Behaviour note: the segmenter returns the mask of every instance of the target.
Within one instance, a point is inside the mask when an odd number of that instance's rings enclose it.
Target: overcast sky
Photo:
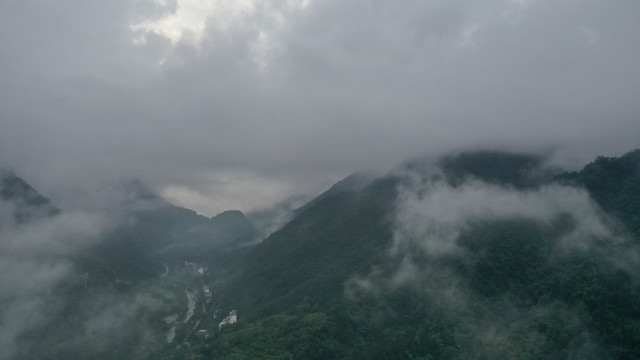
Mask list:
[[[290,195],[315,192],[356,170],[374,168],[386,170],[408,157],[479,147],[529,151],[553,151],[558,162],[578,166],[598,155],[619,155],[640,145],[640,0],[462,0],[382,1],[294,0],[4,0],[0,2],[0,164],[11,167],[56,202],[71,204],[79,192],[118,179],[139,178],[170,200],[209,215],[231,208],[247,210],[265,207]]]

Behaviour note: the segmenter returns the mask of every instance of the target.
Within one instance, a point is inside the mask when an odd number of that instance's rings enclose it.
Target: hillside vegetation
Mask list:
[[[640,359],[640,302],[638,226],[640,158],[637,150],[618,158],[599,158],[576,173],[555,173],[542,167],[542,158],[493,152],[464,153],[427,164],[415,159],[362,189],[323,197],[303,210],[290,223],[242,256],[235,273],[217,289],[222,307],[237,308],[242,320],[185,349],[170,353],[169,359],[190,356],[206,359],[364,359],[540,359]]]
[[[125,185],[125,201],[117,206],[117,225],[105,226],[91,216],[74,217],[59,211],[51,202],[14,174],[4,176],[0,192],[4,206],[0,252],[6,273],[16,274],[12,292],[0,297],[0,317],[15,356],[37,359],[554,359],[640,359],[640,150],[615,158],[599,157],[576,173],[546,168],[542,157],[491,151],[468,152],[432,160],[414,158],[376,179],[364,174],[353,175],[290,214],[292,220],[260,242],[258,229],[239,211],[227,211],[211,219],[168,203],[136,183]],[[38,251],[37,235],[47,239],[52,228],[59,239],[48,243],[50,252]],[[21,272],[34,272],[40,288],[19,280]],[[231,310],[238,312],[237,323],[218,324]],[[59,230],[73,223],[70,233]]]

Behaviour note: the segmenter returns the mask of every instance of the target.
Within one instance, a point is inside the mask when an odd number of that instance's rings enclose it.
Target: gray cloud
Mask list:
[[[555,151],[557,163],[576,165],[599,154],[614,155],[637,146],[640,49],[635,46],[640,27],[635,17],[640,5],[632,0],[607,3],[598,0],[456,2],[438,1],[391,4],[375,1],[210,2],[205,20],[183,14],[194,1],[138,1],[82,2],[7,1],[0,4],[0,68],[4,76],[0,89],[0,163],[9,164],[60,203],[79,187],[91,187],[107,179],[137,176],[161,192],[178,187],[195,196],[181,200],[211,214],[231,206],[248,210],[264,207],[289,195],[315,191],[360,168],[385,168],[409,156],[475,147]],[[230,179],[253,184],[252,202],[223,184]],[[172,21],[180,33],[172,38],[157,27]],[[132,27],[146,22],[156,24],[154,32]]]

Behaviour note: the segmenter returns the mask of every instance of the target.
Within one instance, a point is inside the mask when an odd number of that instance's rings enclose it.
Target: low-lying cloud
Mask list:
[[[510,272],[538,271],[527,268],[530,261],[538,261],[535,266],[561,272],[564,267],[554,268],[558,264],[575,259],[585,259],[607,274],[623,273],[634,279],[638,278],[640,248],[631,242],[618,223],[603,212],[584,189],[552,183],[533,188],[519,189],[512,186],[493,184],[471,178],[456,186],[446,181],[442,171],[434,164],[421,169],[430,173],[403,173],[395,212],[393,238],[386,262],[375,265],[367,274],[356,274],[345,283],[345,296],[354,301],[373,297],[383,303],[395,294],[408,293],[416,294],[423,299],[422,306],[444,311],[447,319],[455,319],[456,342],[467,352],[468,358],[505,358],[522,350],[530,354],[548,355],[554,346],[562,346],[566,352],[558,358],[612,358],[613,354],[604,346],[602,335],[593,329],[593,320],[584,305],[570,304],[564,300],[546,297],[533,300],[522,299],[510,292],[528,281],[526,275],[493,272],[506,261]],[[490,252],[500,250],[501,242],[507,242],[506,246],[519,246],[506,256],[523,256],[519,259],[491,258]],[[551,322],[566,335],[567,342],[562,344],[543,330]],[[490,271],[477,279],[474,271]],[[541,242],[531,247],[522,241]],[[503,285],[514,280],[513,288]],[[533,236],[521,233],[533,230]],[[518,238],[512,243],[508,237]],[[481,285],[475,281],[487,281]]]
[[[25,224],[13,224],[9,221],[12,217],[12,211],[1,214],[4,221],[0,229],[0,297],[0,357],[4,359],[12,359],[17,350],[17,338],[26,331],[44,326],[56,312],[54,289],[62,283],[74,278],[75,270],[71,258],[80,253],[96,242],[100,235],[109,226],[105,216],[100,214],[86,213],[63,214],[53,217],[35,219]],[[5,205],[5,209],[12,209],[12,205]]]
[[[604,216],[585,190],[556,184],[547,185],[531,190],[519,190],[475,180],[471,180],[455,187],[443,181],[437,181],[418,188],[402,188],[400,193],[394,240],[395,247],[401,247],[408,242],[419,245],[428,255],[437,256],[450,254],[462,251],[457,242],[459,235],[473,223],[513,219],[525,219],[548,224],[562,215],[569,215],[575,222],[575,229],[566,239],[566,244],[580,248],[588,246],[590,239],[611,237],[612,233],[604,222]]]

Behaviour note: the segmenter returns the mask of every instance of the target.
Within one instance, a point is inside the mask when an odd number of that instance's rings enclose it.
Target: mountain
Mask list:
[[[327,194],[306,205],[287,225],[228,264],[230,269],[215,289],[220,308],[237,309],[240,322],[167,356],[213,358],[299,358],[390,359],[404,358],[439,359],[534,358],[631,359],[640,358],[640,269],[636,230],[638,151],[616,158],[600,158],[573,174],[544,168],[542,157],[486,151],[463,153],[432,161],[413,160],[365,186]]]
[[[417,171],[418,175],[426,179],[443,175],[447,183],[460,184],[469,179],[479,179],[486,182],[518,187],[533,183],[532,173],[540,171],[541,158],[533,156],[493,152],[475,152],[446,157],[434,164],[413,160],[402,165],[384,177],[372,181],[370,175],[356,174],[344,179],[299,209],[295,218],[278,231],[249,251],[245,258],[239,278],[229,288],[243,296],[250,316],[254,313],[270,313],[272,307],[279,311],[307,297],[318,299],[327,298],[327,293],[339,297],[343,291],[343,284],[350,275],[367,270],[374,263],[383,259],[393,240],[393,217],[396,211],[399,187],[407,186],[408,179],[403,175],[407,171]],[[434,166],[442,171],[432,171]],[[253,291],[241,291],[248,288]]]
[[[2,207],[9,210],[0,212],[0,224],[17,222],[16,226],[0,227],[0,283],[4,290],[0,295],[0,321],[2,325],[0,340],[0,359],[145,359],[166,344],[168,333],[172,332],[182,341],[193,324],[187,321],[192,317],[201,320],[206,309],[202,293],[217,259],[246,246],[255,240],[257,233],[254,227],[240,211],[226,211],[211,218],[199,215],[190,210],[172,205],[136,181],[120,184],[109,193],[108,203],[101,210],[63,212],[57,209],[24,180],[12,174],[2,174]],[[192,314],[176,319],[186,311]]]
[[[280,311],[291,304],[302,300],[306,297],[321,299],[326,298],[328,294],[339,295],[342,291],[343,276],[327,269],[341,269],[340,272],[358,271],[366,268],[370,261],[384,254],[384,247],[391,235],[387,226],[388,202],[395,196],[394,179],[383,179],[371,184],[368,188],[361,191],[337,193],[319,200],[245,255],[241,272],[238,279],[234,279],[229,289],[241,297],[236,303],[247,309],[253,309],[245,315],[267,313],[275,309]]]
[[[343,193],[352,193],[361,190],[374,181],[377,177],[371,172],[360,171],[350,175],[339,181],[330,187],[330,188],[302,206],[294,210],[294,214],[298,214],[317,203],[328,197]]]
[[[561,181],[585,187],[603,209],[622,221],[635,236],[640,239],[640,149],[629,152],[618,158],[601,156],[578,172],[565,173],[557,178]]]
[[[10,211],[12,220],[18,223],[23,223],[35,218],[53,216],[59,213],[59,210],[52,204],[50,200],[39,193],[21,178],[16,175],[12,172],[7,170],[0,170],[0,199],[2,203],[11,207]]]
[[[8,344],[16,348],[14,358],[65,359],[408,359],[640,359],[640,239],[638,231],[640,152],[636,150],[617,158],[600,157],[575,173],[546,168],[544,157],[491,151],[464,152],[435,159],[416,159],[405,162],[379,178],[358,175],[348,177],[294,212],[290,221],[261,242],[255,226],[239,211],[226,211],[210,219],[167,202],[135,181],[119,187],[119,205],[114,207],[118,226],[106,228],[89,247],[70,252],[36,251],[32,259],[27,256],[30,243],[12,256],[3,257],[2,267],[14,276],[37,273],[27,281],[4,280],[11,296],[0,296],[0,314],[6,334],[16,334]],[[238,322],[219,324],[234,309]],[[33,243],[41,247],[52,241]],[[22,319],[41,319],[24,323]]]
[[[360,190],[368,185],[375,179],[375,175],[371,172],[360,171],[350,175],[334,184],[327,190],[306,203],[304,202],[305,196],[293,196],[281,202],[270,208],[253,211],[247,215],[252,223],[256,225],[260,230],[261,238],[266,238],[287,223],[292,219],[316,203],[329,196],[344,193],[352,192]],[[304,205],[300,206],[301,202]]]
[[[538,155],[508,153],[496,151],[477,151],[473,152],[463,152],[456,155],[445,156],[437,162],[442,169],[451,184],[460,184],[472,178],[476,178],[486,182],[522,188],[536,186],[552,175],[555,170],[542,167],[543,157]]]

